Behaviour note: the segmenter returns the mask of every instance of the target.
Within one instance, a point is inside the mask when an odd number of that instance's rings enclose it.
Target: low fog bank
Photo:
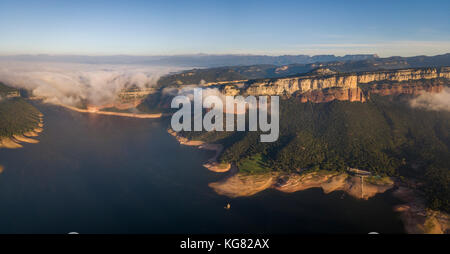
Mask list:
[[[410,105],[415,108],[420,108],[428,110],[437,111],[442,110],[446,111],[450,111],[450,88],[445,88],[442,92],[438,93],[423,93],[418,96],[410,101]]]
[[[73,106],[77,106],[80,102],[84,102],[94,105],[103,105],[113,102],[120,91],[125,88],[135,86],[140,88],[151,87],[155,85],[161,76],[175,71],[180,71],[181,67],[155,66],[133,65],[117,65],[100,64],[52,62],[0,61],[0,81],[8,85],[18,88],[23,88],[32,92],[32,95],[44,98],[44,102]]]
[[[258,109],[258,96],[255,96],[255,104],[251,103],[253,100],[248,100],[250,96],[242,96],[238,95],[234,96],[227,96],[223,93],[217,88],[211,88],[202,86],[206,83],[202,80],[198,85],[186,85],[180,88],[171,87],[162,89],[163,95],[172,97],[179,96],[183,96],[187,98],[192,103],[194,103],[194,96],[196,93],[199,97],[201,95],[197,94],[201,91],[202,103],[213,104],[220,104],[223,108],[223,112],[227,113],[236,114],[244,114],[250,109]],[[175,103],[180,103],[184,100],[180,97],[179,100],[175,100]],[[227,107],[230,102],[230,108]],[[269,98],[269,105],[270,103],[270,95]]]

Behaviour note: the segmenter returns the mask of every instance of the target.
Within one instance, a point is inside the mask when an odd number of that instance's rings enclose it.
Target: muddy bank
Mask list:
[[[175,137],[180,144],[190,146],[195,146],[201,149],[214,151],[216,152],[214,156],[207,161],[203,166],[209,170],[215,172],[220,172],[220,173],[229,171],[231,168],[231,164],[229,163],[221,163],[217,161],[217,160],[219,156],[223,150],[223,146],[220,144],[211,144],[196,140],[190,140],[177,134],[178,133],[169,128],[167,131],[171,136]]]
[[[406,203],[393,208],[395,211],[400,212],[400,216],[404,224],[405,231],[410,234],[450,234],[450,217],[448,213],[432,210],[426,207],[425,199],[416,191],[403,185],[399,185],[397,189],[393,192],[394,196]]]
[[[381,183],[372,183],[358,176],[352,176],[346,173],[330,172],[315,172],[300,174],[294,173],[288,174],[276,173],[250,175],[237,173],[219,182],[210,183],[209,185],[216,193],[230,197],[235,197],[250,196],[266,189],[271,188],[288,193],[304,190],[311,188],[321,188],[326,193],[341,190],[354,197],[360,199],[368,199],[379,193],[382,193],[394,186],[393,181],[389,180]]]

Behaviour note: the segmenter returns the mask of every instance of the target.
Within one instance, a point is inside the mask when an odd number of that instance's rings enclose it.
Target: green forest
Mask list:
[[[301,103],[295,98],[280,100],[280,137],[275,143],[259,143],[260,132],[184,132],[183,135],[191,139],[203,140],[209,142],[218,142],[224,144],[225,149],[219,159],[223,162],[235,162],[238,166],[243,165],[242,171],[249,173],[267,172],[267,169],[284,172],[309,170],[331,170],[342,171],[350,167],[371,171],[374,175],[412,178],[424,183],[423,188],[431,208],[449,211],[450,191],[450,112],[440,111],[433,111],[411,108],[408,103],[410,97],[403,95],[394,97],[373,95],[367,103],[339,101],[324,103]],[[256,164],[253,170],[248,167]]]
[[[15,134],[20,134],[38,127],[39,120],[39,116],[40,112],[33,106],[24,99],[20,97],[7,98],[8,93],[16,92],[17,90],[0,83],[0,137],[7,137],[11,136]]]

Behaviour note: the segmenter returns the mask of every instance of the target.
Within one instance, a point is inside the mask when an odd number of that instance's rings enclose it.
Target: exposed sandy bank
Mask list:
[[[36,137],[38,136],[38,132],[34,131],[30,131],[26,132],[22,135],[29,137]]]
[[[13,149],[24,147],[22,145],[18,143],[12,138],[6,137],[2,137],[4,138],[0,138],[0,148],[4,148]]]
[[[175,137],[178,142],[183,145],[192,146],[200,146],[205,144],[205,142],[201,141],[194,140],[190,140],[186,138],[179,135],[178,134],[178,133],[169,128],[167,131],[171,136]]]
[[[395,207],[394,210],[401,213],[400,216],[404,224],[405,231],[410,234],[446,234],[450,233],[450,217],[448,213],[428,209],[425,204],[425,200],[412,189],[400,185],[397,190],[394,191],[394,195],[406,203]]]
[[[217,161],[218,157],[221,153],[223,150],[223,146],[220,144],[212,144],[206,143],[202,141],[192,140],[190,140],[177,134],[178,133],[169,128],[167,131],[171,136],[175,137],[180,144],[190,146],[195,146],[199,148],[200,149],[216,151],[215,155],[206,162],[206,163],[202,165],[209,170],[215,172],[225,172],[229,171],[231,167],[231,163],[220,163]]]
[[[310,173],[300,174],[293,173],[289,175],[276,173],[249,175],[240,173],[237,173],[221,181],[208,184],[216,193],[230,197],[235,197],[250,196],[269,188],[273,188],[283,192],[290,193],[311,188],[321,188],[326,194],[334,191],[341,190],[354,197],[360,199],[368,199],[393,187],[393,183],[373,184],[366,181],[362,182],[360,177],[356,176],[351,176],[345,173],[325,172],[314,172]]]
[[[23,147],[22,143],[39,143],[39,140],[31,138],[29,137],[37,137],[39,133],[43,131],[43,127],[42,129],[43,123],[42,114],[40,114],[40,122],[38,123],[38,127],[30,131],[25,132],[22,134],[15,134],[11,137],[0,137],[0,148],[14,149]]]
[[[210,171],[221,173],[229,171],[231,168],[231,164],[229,163],[224,163],[212,162],[208,162],[202,165]]]
[[[39,141],[35,139],[29,138],[22,135],[13,135],[13,137],[16,141],[20,142],[31,143],[39,143]]]
[[[139,118],[160,118],[164,115],[162,113],[152,114],[141,114],[129,113],[119,112],[99,111],[89,110],[85,109],[81,109],[74,107],[62,104],[58,104],[56,105],[61,106],[71,110],[83,113],[87,113],[105,115],[109,115],[126,117]]]
[[[43,128],[36,128],[32,131],[38,133],[39,133],[43,131]]]
[[[207,163],[203,164],[203,166],[211,171],[218,172],[225,172],[229,171],[231,167],[231,163],[219,163],[217,159],[222,152],[223,150],[223,145],[219,144],[204,144],[199,146],[200,149],[211,150],[216,151],[215,155],[211,158],[209,159]]]
[[[294,192],[316,187],[320,187],[327,194],[332,192],[341,190],[354,197],[360,199],[364,199],[366,200],[374,196],[379,193],[383,193],[394,186],[393,181],[388,181],[387,183],[377,184],[370,183],[364,179],[358,176],[351,176],[346,173],[328,172],[325,173],[321,172],[311,172],[313,173],[301,174],[290,174],[286,183],[284,184],[276,184],[273,188],[285,192]]]
[[[218,194],[233,198],[237,197],[250,196],[269,188],[273,185],[275,181],[276,175],[272,174],[250,175],[246,175],[237,173],[223,180],[218,182],[210,183],[209,186]]]

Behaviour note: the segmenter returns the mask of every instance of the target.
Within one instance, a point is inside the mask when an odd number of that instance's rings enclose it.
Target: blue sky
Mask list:
[[[282,54],[334,54],[339,55],[361,53],[376,53],[381,56],[400,55],[407,56],[423,54],[432,55],[450,52],[450,1],[282,1],[211,1],[95,1],[91,0],[65,1],[40,1],[0,0],[0,55],[25,54],[78,54],[99,55],[122,54],[138,55],[185,54],[201,53],[218,54],[228,53],[277,55]]]

